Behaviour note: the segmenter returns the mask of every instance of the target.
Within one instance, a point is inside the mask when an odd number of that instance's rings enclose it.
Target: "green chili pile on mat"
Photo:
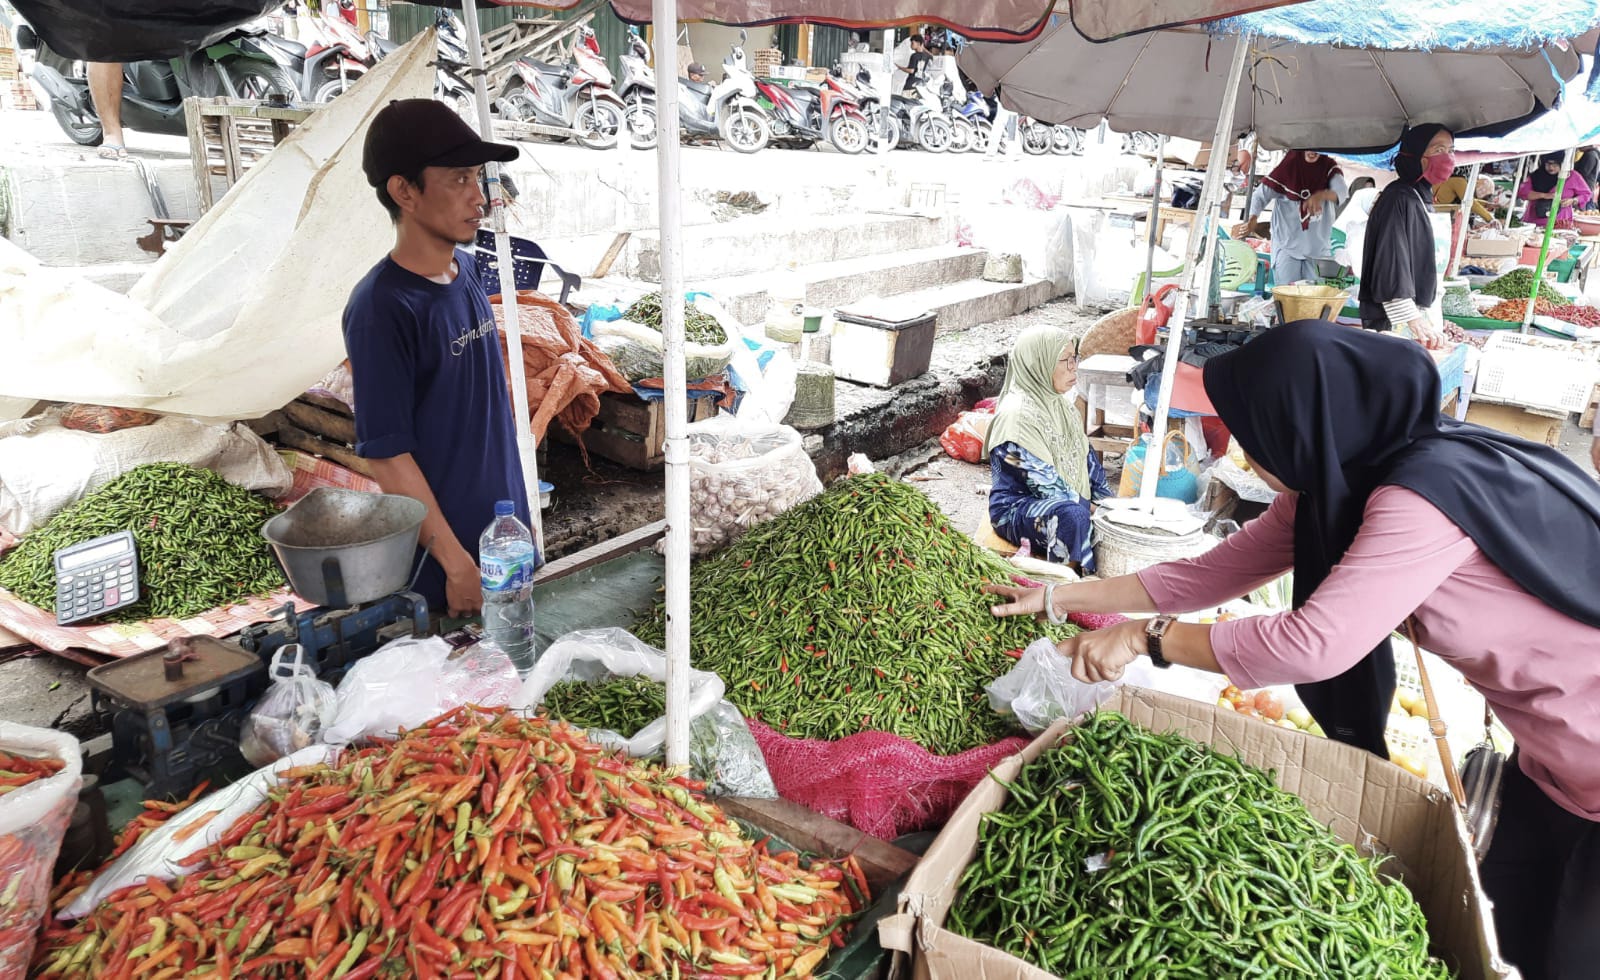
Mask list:
[[[646,678],[634,676],[593,683],[582,681],[564,681],[553,685],[543,698],[542,710],[552,718],[563,720],[574,726],[586,729],[604,729],[629,737],[665,714],[665,692],[663,684]]]
[[[279,511],[276,505],[255,493],[236,486],[211,471],[177,463],[139,465],[61,511],[0,560],[0,585],[25,601],[53,612],[57,587],[52,557],[57,550],[108,534],[131,530],[137,545],[141,600],[106,617],[110,621],[129,622],[153,618],[185,618],[283,587],[285,579],[261,534],[263,524]]]
[[[1520,268],[1505,274],[1481,287],[1480,291],[1487,295],[1510,299],[1527,300],[1534,282],[1532,269]],[[1570,301],[1562,294],[1548,283],[1540,281],[1538,297],[1560,306],[1570,305]]]
[[[843,479],[813,499],[748,531],[736,544],[694,567],[691,578],[691,657],[696,668],[717,672],[727,684],[727,698],[744,713],[794,737],[834,740],[865,730],[889,731],[944,755],[991,743],[1012,732],[1011,723],[990,709],[984,687],[1016,664],[1011,656],[1047,630],[1025,616],[996,620],[982,583],[1010,583],[1013,568],[951,526],[944,514],[921,491],[879,473]],[[664,642],[664,610],[659,606],[635,631],[641,639],[659,646]],[[1077,632],[1074,627],[1051,627],[1046,631],[1060,639]]]
[[[687,341],[710,345],[718,345],[727,343],[727,335],[716,319],[689,303],[685,303],[684,310],[685,336]],[[660,293],[652,293],[641,298],[623,313],[624,319],[661,330],[663,313]]]
[[[961,882],[946,928],[1005,951],[1061,977],[1168,977],[1273,976],[1446,978],[1452,974],[1430,954],[1424,914],[1404,884],[1378,875],[1377,866],[1316,821],[1299,798],[1276,787],[1271,775],[1179,735],[1152,733],[1107,710],[1069,732],[1066,740],[1021,770],[1003,807],[981,818],[976,853]]]

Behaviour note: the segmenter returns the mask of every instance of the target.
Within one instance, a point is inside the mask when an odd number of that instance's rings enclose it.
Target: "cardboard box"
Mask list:
[[[1230,753],[1257,767],[1274,770],[1279,786],[1303,798],[1314,817],[1343,839],[1390,853],[1426,914],[1434,952],[1447,960],[1462,980],[1500,980],[1511,971],[1497,956],[1493,927],[1459,812],[1446,793],[1389,763],[1353,747],[1271,726],[1185,698],[1126,686],[1105,706],[1156,732],[1177,732]],[[879,923],[879,938],[884,948],[912,955],[913,975],[920,980],[1047,980],[1050,974],[1005,953],[942,929],[964,869],[975,854],[979,819],[1004,804],[1008,794],[1002,784],[1056,741],[1071,724],[1063,720],[996,769],[994,778],[980,783],[951,818],[901,892],[898,914]]]
[[[1499,404],[1475,400],[1468,406],[1465,420],[1536,443],[1559,449],[1563,420],[1529,411],[1519,406]]]

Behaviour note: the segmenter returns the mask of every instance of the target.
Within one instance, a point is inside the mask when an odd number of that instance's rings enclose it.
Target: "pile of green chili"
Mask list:
[[[1003,808],[982,817],[976,849],[945,927],[1019,957],[1061,977],[1164,977],[1277,976],[1445,978],[1452,974],[1430,954],[1424,914],[1402,882],[1379,876],[1377,866],[1316,821],[1298,798],[1278,788],[1270,775],[1182,736],[1153,734],[1113,712],[1101,712],[1022,769]]]
[[[552,718],[563,720],[574,726],[587,729],[604,729],[629,737],[665,714],[665,685],[647,678],[634,676],[592,683],[583,681],[563,681],[552,686],[541,702],[542,710]]]
[[[275,504],[257,494],[231,484],[214,472],[179,463],[156,463],[136,467],[61,511],[0,560],[0,586],[41,609],[54,611],[57,583],[52,559],[56,550],[119,531],[131,531],[137,544],[141,601],[108,615],[108,621],[129,622],[157,617],[184,618],[270,592],[286,582],[261,533],[263,524],[279,511]]]
[[[819,496],[749,530],[734,545],[695,566],[691,579],[691,654],[695,667],[719,673],[727,685],[727,698],[743,712],[791,736],[834,740],[865,730],[889,731],[943,755],[989,744],[1012,732],[1009,721],[990,710],[984,687],[1016,664],[1010,655],[1041,635],[1042,626],[1024,617],[996,620],[981,584],[1011,581],[1012,567],[951,526],[944,514],[919,490],[879,474],[866,474],[839,481]],[[664,611],[660,606],[635,630],[641,639],[659,646],[664,642]],[[1076,632],[1074,627],[1051,627],[1044,631],[1061,638]]]
[[[685,303],[684,308],[685,337],[687,341],[709,345],[726,344],[728,337],[719,322],[712,316],[703,312],[691,303]],[[660,293],[651,293],[641,298],[628,308],[623,315],[626,320],[648,326],[658,331],[662,329],[663,310]]]

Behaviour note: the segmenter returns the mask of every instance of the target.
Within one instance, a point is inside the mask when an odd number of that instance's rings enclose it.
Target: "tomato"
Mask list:
[[[1284,705],[1279,697],[1271,691],[1263,690],[1255,693],[1252,704],[1263,717],[1276,722],[1284,717]]]
[[[1260,714],[1253,706],[1247,705],[1243,705],[1237,708],[1237,712],[1241,715],[1252,718],[1260,719]]]
[[[1222,690],[1220,697],[1230,702],[1236,709],[1246,704],[1247,700],[1241,689],[1234,685],[1230,684]]]

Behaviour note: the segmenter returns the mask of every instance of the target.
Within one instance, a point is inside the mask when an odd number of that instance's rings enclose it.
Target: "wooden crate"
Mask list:
[[[288,136],[314,110],[220,97],[209,99],[192,97],[185,100],[185,115],[191,150],[191,160],[202,211],[209,210],[242,176]]]
[[[0,77],[0,89],[3,89],[10,108],[22,110],[36,110],[40,108],[29,85],[25,80],[18,78],[7,80]]]
[[[600,395],[600,411],[591,427],[583,436],[583,444],[589,452],[634,469],[653,470],[664,466],[665,404],[661,401],[646,401],[636,396],[607,392]],[[688,421],[693,422],[713,417],[717,411],[717,402],[711,393],[691,392],[688,409]],[[554,426],[551,431],[564,441],[576,442],[559,426]]]
[[[774,48],[756,50],[753,59],[753,72],[758,77],[770,77],[773,69],[783,65],[783,56],[781,50]]]

